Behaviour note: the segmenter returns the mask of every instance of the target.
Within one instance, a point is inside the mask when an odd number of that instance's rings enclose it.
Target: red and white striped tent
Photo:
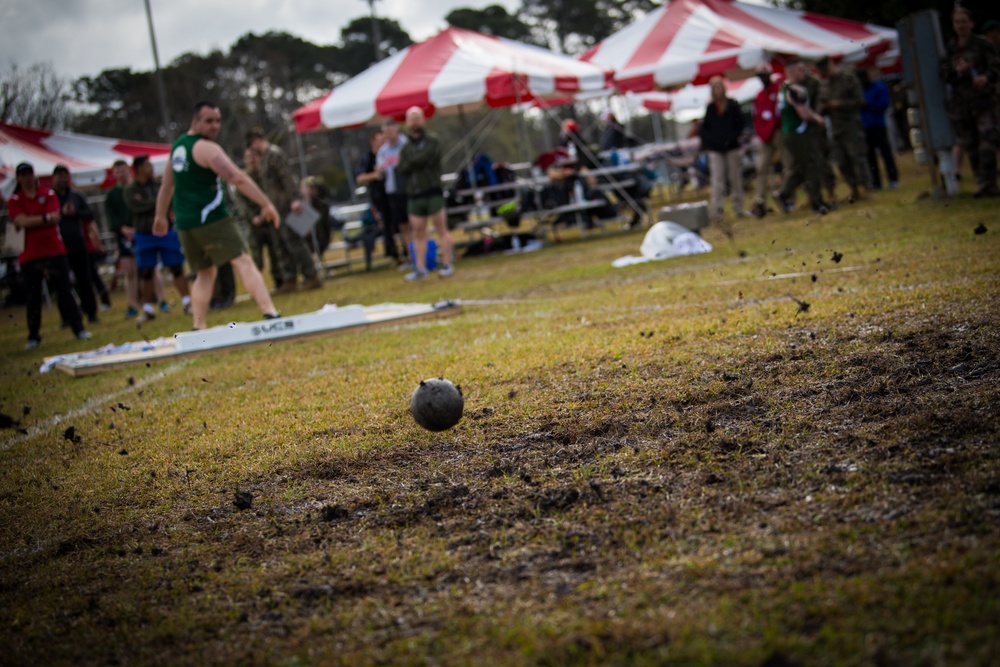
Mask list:
[[[497,108],[549,97],[610,88],[613,73],[608,68],[583,62],[542,48],[458,28],[451,27],[426,41],[409,46],[335,88],[332,92],[295,112],[296,130],[301,133],[324,129],[359,126],[379,117],[402,118],[409,107],[420,106],[429,116],[437,109],[462,105],[484,104]]]
[[[12,192],[15,184],[15,170],[18,163],[25,162],[31,163],[42,184],[46,186],[50,183],[51,174],[56,165],[63,164],[69,168],[75,186],[82,187],[97,185],[108,188],[115,183],[110,169],[113,163],[120,158],[131,164],[133,157],[144,154],[149,155],[156,173],[160,174],[167,161],[170,149],[170,145],[129,141],[65,132],[56,132],[0,123],[0,191],[6,199]]]
[[[756,67],[777,57],[793,55],[811,59],[827,56],[843,59],[847,63],[883,66],[898,57],[898,36],[895,30],[812,13],[730,0],[666,0],[662,6],[598,44],[581,56],[581,60],[613,69],[617,87],[621,92],[672,89],[690,83],[706,83],[712,76],[722,75],[728,78],[746,78]]]

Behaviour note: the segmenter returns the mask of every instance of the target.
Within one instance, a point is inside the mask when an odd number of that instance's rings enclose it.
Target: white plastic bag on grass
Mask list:
[[[668,221],[661,221],[653,225],[647,232],[640,247],[641,256],[628,256],[617,259],[611,264],[616,268],[649,261],[666,259],[681,256],[705,253],[712,251],[712,246],[701,238],[698,234],[679,224]]]

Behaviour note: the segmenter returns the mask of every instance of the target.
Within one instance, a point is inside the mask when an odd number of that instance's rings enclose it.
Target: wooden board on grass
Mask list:
[[[328,306],[318,311],[274,319],[243,323],[232,323],[200,331],[180,332],[169,338],[111,346],[92,351],[46,358],[42,369],[56,368],[74,377],[88,375],[130,364],[157,362],[241,347],[264,344],[287,340],[301,340],[341,332],[403,323],[430,318],[447,317],[461,312],[461,307],[450,301],[434,304],[381,304],[370,306],[353,305],[342,307]]]

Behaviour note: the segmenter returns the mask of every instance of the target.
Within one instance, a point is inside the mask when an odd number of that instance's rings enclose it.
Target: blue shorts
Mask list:
[[[136,257],[136,265],[138,269],[154,269],[161,260],[164,267],[170,267],[183,266],[185,259],[177,233],[175,228],[171,228],[165,236],[160,236],[135,232],[133,240],[134,249]]]

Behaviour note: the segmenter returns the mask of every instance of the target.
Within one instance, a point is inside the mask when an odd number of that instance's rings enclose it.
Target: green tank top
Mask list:
[[[171,152],[170,163],[175,184],[173,202],[176,228],[182,230],[195,228],[218,221],[229,216],[224,197],[224,188],[221,178],[211,170],[200,166],[193,160],[193,146],[197,140],[204,138],[200,135],[185,134],[174,142]]]

